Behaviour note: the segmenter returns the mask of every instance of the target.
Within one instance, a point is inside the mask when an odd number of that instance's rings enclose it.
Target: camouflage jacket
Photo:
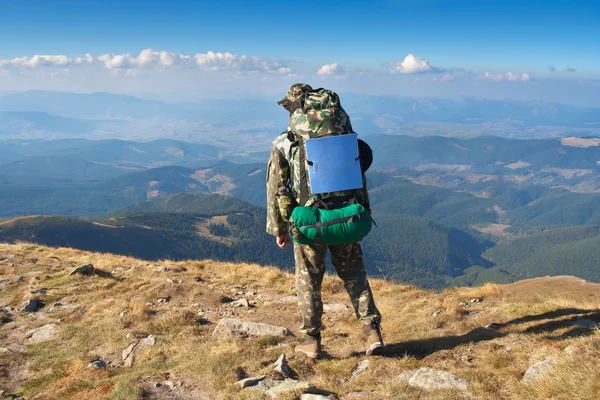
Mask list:
[[[267,233],[277,236],[287,233],[287,225],[293,209],[296,205],[311,206],[316,201],[316,197],[310,194],[310,184],[307,172],[308,168],[301,168],[300,157],[303,150],[303,140],[319,137],[349,133],[353,133],[349,117],[340,104],[338,96],[331,91],[313,92],[305,98],[303,108],[296,109],[290,114],[290,126],[274,140],[268,165],[267,178]],[[368,207],[368,196],[366,190],[366,181],[363,175],[363,189],[357,193],[358,201]],[[302,205],[301,192],[301,186],[303,182],[308,188],[309,196],[306,202]],[[319,195],[323,199],[343,195],[344,191]]]

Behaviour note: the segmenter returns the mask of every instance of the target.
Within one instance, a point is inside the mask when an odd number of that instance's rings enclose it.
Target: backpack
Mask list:
[[[288,135],[288,140],[292,142],[292,147],[296,147],[290,165],[294,187],[290,188],[298,204],[292,212],[292,238],[299,243],[305,244],[317,242],[334,245],[348,244],[360,240],[370,232],[372,223],[364,173],[372,163],[373,158],[371,148],[363,141],[359,140],[359,154],[363,178],[363,188],[314,195],[310,193],[309,178],[306,168],[307,163],[305,142],[312,139],[354,133],[349,117],[341,105],[338,96],[335,92],[324,89],[317,89],[305,93],[296,109],[291,113]]]

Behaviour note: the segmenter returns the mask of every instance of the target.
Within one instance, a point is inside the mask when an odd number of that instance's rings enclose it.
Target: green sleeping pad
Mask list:
[[[293,240],[301,244],[323,243],[329,245],[343,245],[353,243],[361,240],[370,232],[373,222],[369,212],[360,204],[353,204],[343,208],[331,210],[318,209],[311,207],[305,207],[299,206],[295,208],[292,213],[292,217],[293,227],[298,229],[292,229],[292,235]]]

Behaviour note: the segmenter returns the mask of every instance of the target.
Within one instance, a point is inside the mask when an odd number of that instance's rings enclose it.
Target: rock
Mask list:
[[[469,301],[472,303],[477,304],[483,301],[482,300],[481,298],[474,298]]]
[[[126,336],[126,338],[131,339],[133,339],[137,338],[137,335],[133,333],[128,333]]]
[[[410,386],[417,387],[428,390],[447,389],[451,389],[466,390],[471,383],[448,372],[435,370],[431,368],[419,368],[409,380],[408,382]]]
[[[333,398],[334,397],[316,394],[302,394],[300,398],[300,400],[332,400]]]
[[[168,297],[160,298],[159,297],[158,302],[161,303],[166,303],[170,301],[171,297],[170,296],[166,296]]]
[[[444,310],[443,309],[440,309],[436,310],[433,314],[432,312],[432,317],[436,318],[437,317],[442,314]]]
[[[156,344],[156,339],[154,335],[149,335],[138,342],[130,344],[122,353],[122,358],[125,367],[133,367],[136,359],[137,353],[144,347],[152,346]]]
[[[7,261],[11,260],[15,258],[15,255],[13,254],[4,254],[0,255],[0,261]]]
[[[23,276],[19,276],[17,279],[18,282],[23,282],[25,279],[25,277]]]
[[[249,322],[234,318],[225,318],[220,320],[213,332],[213,336],[245,337],[252,336],[250,337],[272,336],[282,338],[294,336],[290,330],[284,327],[277,326],[260,323]]]
[[[323,307],[324,312],[329,313],[343,313],[348,312],[349,308],[346,304],[340,303],[332,303],[328,304],[324,304]]]
[[[157,267],[156,270],[158,272],[166,272],[170,271],[170,269],[166,267],[162,266],[163,267]]]
[[[55,339],[57,324],[49,324],[39,328],[28,331],[25,335],[28,339],[28,343],[36,343],[53,340]]]
[[[297,303],[298,299],[297,296],[288,296],[277,300],[271,301],[267,301],[264,303],[265,305],[274,304],[282,304],[293,303]]]
[[[89,276],[94,274],[95,273],[95,269],[93,265],[92,264],[88,264],[76,268],[70,272],[69,276],[71,276],[77,274]]]
[[[501,326],[501,325],[497,323],[491,323],[487,325],[484,327],[487,329],[493,330],[496,330],[502,327]]]
[[[91,362],[88,366],[88,368],[105,369],[107,368],[107,365],[105,361],[101,360]]]
[[[38,310],[38,309],[42,307],[42,303],[37,300],[32,299],[31,298],[23,308],[23,311],[28,312],[34,312]]]
[[[25,346],[21,345],[10,345],[5,348],[12,352],[24,353],[27,351]]]
[[[314,389],[314,386],[307,382],[298,381],[293,379],[287,379],[280,382],[266,391],[266,395],[272,398],[276,398],[284,394],[300,391],[301,392],[305,392]]]
[[[273,366],[274,370],[279,373],[284,375],[287,377],[291,377],[293,374],[293,372],[289,366],[285,354],[281,354],[276,361]]]
[[[131,309],[127,308],[123,310],[119,315],[120,318],[124,318],[130,311],[130,310]]]
[[[567,354],[571,355],[578,354],[580,350],[576,345],[570,344],[572,345],[567,346],[563,351]]]
[[[395,378],[392,380],[392,384],[404,383],[408,384],[411,378],[415,375],[416,371],[417,370],[413,370],[411,371],[407,371],[403,372]]]
[[[165,387],[171,390],[177,389],[181,387],[182,386],[182,382],[180,381],[176,381],[168,380],[160,383],[155,384],[155,387]]]
[[[60,263],[62,261],[59,258],[55,257],[50,257],[49,260],[56,263]]]
[[[249,308],[250,306],[249,302],[246,298],[242,298],[242,299],[237,300],[230,303],[232,306],[239,307]]]
[[[600,323],[597,322],[592,320],[581,318],[579,318],[572,322],[573,325],[581,327],[593,329],[596,329],[600,328]]]
[[[369,360],[364,360],[360,362],[359,362],[356,369],[352,374],[350,379],[355,379],[362,374],[369,368],[370,362]]]
[[[260,382],[265,379],[265,378],[264,374],[263,376],[245,378],[234,383],[242,388],[245,388],[253,386],[255,386]]]
[[[353,393],[349,393],[343,397],[343,400],[354,400],[358,399],[367,400],[386,400],[390,399],[390,397],[386,395],[379,394],[371,392],[351,392]]]
[[[526,384],[531,384],[536,382],[548,376],[552,370],[555,362],[552,357],[549,357],[544,360],[535,364],[528,368],[523,377],[522,382]]]

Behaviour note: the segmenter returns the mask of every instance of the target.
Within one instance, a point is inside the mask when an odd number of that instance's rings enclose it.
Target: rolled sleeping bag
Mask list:
[[[371,230],[373,222],[369,211],[359,204],[353,204],[339,209],[329,210],[299,206],[295,207],[292,213],[292,222],[294,227],[292,236],[293,240],[301,244],[305,244],[320,243],[328,245],[343,245],[353,243],[362,240]]]

